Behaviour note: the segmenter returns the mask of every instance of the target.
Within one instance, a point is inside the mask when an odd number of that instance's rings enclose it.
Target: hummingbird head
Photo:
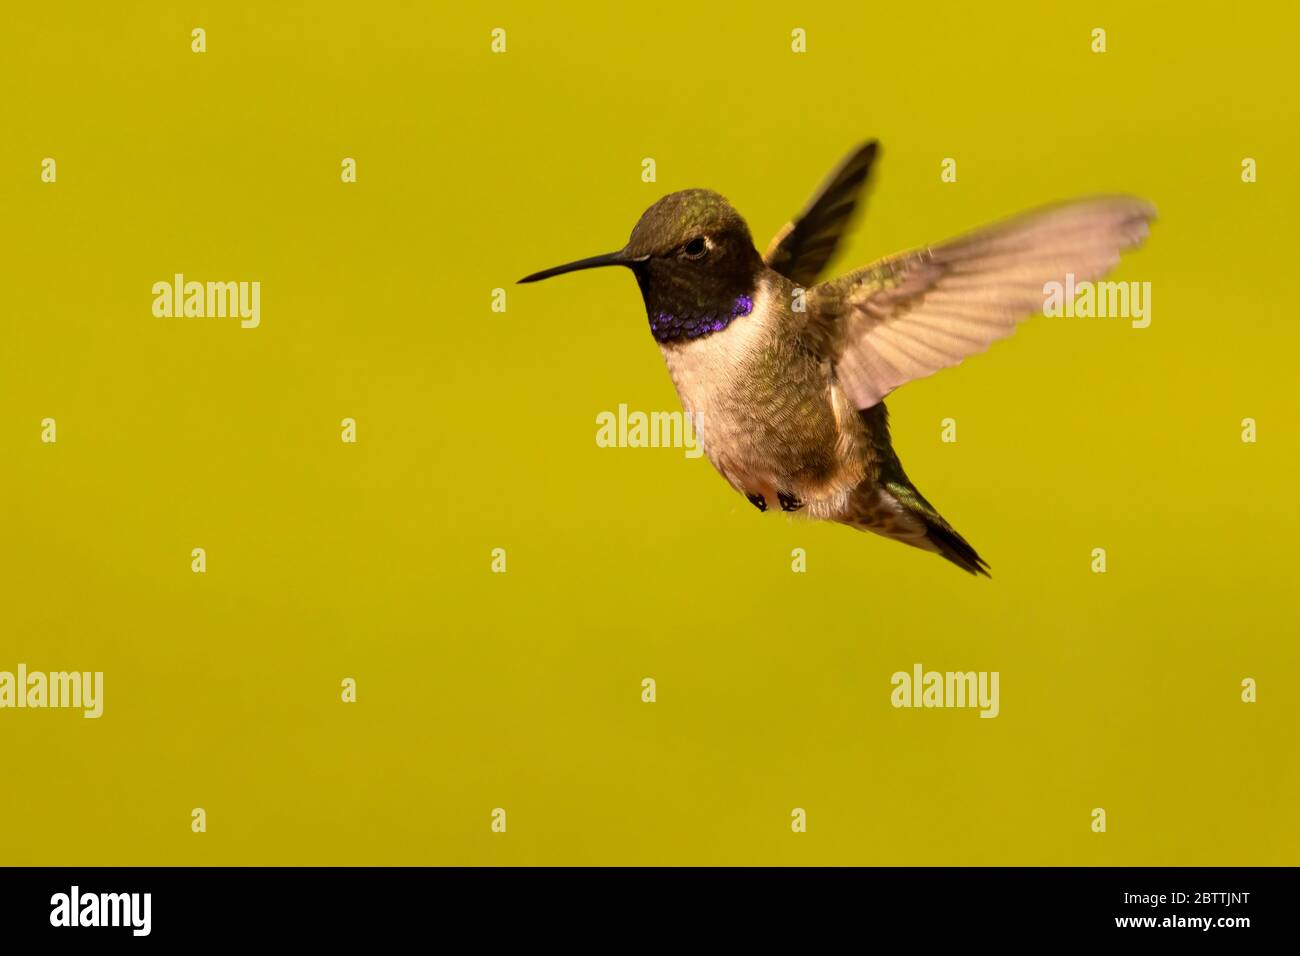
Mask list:
[[[747,224],[725,198],[714,192],[700,189],[675,192],[660,199],[642,214],[624,248],[615,252],[570,263],[524,277],[520,282],[531,282],[572,271],[618,264],[632,269],[641,289],[652,331],[660,342],[697,338],[722,330],[735,319],[750,313],[763,261],[754,246]]]

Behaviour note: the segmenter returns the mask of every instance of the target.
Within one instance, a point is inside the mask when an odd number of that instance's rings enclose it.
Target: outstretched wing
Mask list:
[[[1047,282],[1098,280],[1118,263],[1121,251],[1137,246],[1145,237],[1156,210],[1148,203],[1132,197],[1107,197],[1075,201],[1035,211],[945,243],[897,255],[809,290],[804,338],[811,347],[832,359],[839,382],[860,409],[870,408],[899,386],[958,363],[1012,333],[1019,322],[1045,308]]]
[[[769,267],[792,280],[799,286],[808,287],[814,283],[830,259],[840,238],[850,221],[878,151],[878,143],[873,139],[854,150],[826,180],[801,213],[792,221],[784,226],[773,239],[763,257]]]

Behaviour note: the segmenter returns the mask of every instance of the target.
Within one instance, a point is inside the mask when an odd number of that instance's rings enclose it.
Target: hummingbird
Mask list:
[[[694,188],[665,195],[643,212],[624,248],[533,273],[518,281],[528,283],[589,268],[619,266],[632,270],[642,295],[649,326],[685,410],[690,414],[705,453],[718,472],[760,512],[778,509],[865,530],[939,555],[972,574],[989,575],[989,565],[912,484],[893,449],[884,398],[902,385],[958,363],[1012,333],[1019,322],[1044,309],[1046,283],[1100,279],[1145,238],[1156,210],[1144,200],[1122,195],[1078,199],[1044,207],[981,228],[958,238],[896,254],[836,278],[820,280],[868,185],[880,149],[875,139],[854,148],[760,256],[745,220],[720,193]]]

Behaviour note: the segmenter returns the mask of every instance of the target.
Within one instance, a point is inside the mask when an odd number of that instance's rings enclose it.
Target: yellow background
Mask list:
[[[1294,14],[1261,4],[1245,15],[1125,4],[709,6],[368,3],[34,3],[6,12],[0,52],[5,98],[0,169],[5,303],[0,354],[0,669],[104,670],[105,713],[0,710],[0,864],[1294,864],[1300,862],[1295,622],[1297,320],[1291,291],[1297,215]],[[670,190],[707,185],[730,196],[763,244],[851,145],[872,135],[884,143],[875,195],[836,265],[841,270],[1050,200],[1118,190],[1152,199],[1162,218],[1116,278],[1153,283],[1150,329],[1119,319],[1036,319],[994,350],[892,397],[897,448],[913,480],[993,565],[993,581],[971,579],[936,557],[844,528],[759,515],[700,460],[676,450],[604,450],[594,440],[599,411],[678,409],[631,276],[617,269],[514,287],[523,273],[620,246],[643,208]],[[889,677],[915,664],[1001,672],[1001,715],[891,709]],[[150,285],[178,271],[195,280],[260,280],[262,325],[152,317]],[[491,28],[508,30],[508,53],[489,53]],[[1090,572],[1092,548],[1108,549],[1109,573]],[[39,442],[44,417],[58,419],[58,444]],[[489,832],[492,808],[507,808],[508,833]],[[940,183],[941,158],[957,159],[958,183]],[[208,573],[190,572],[191,548],[207,548]],[[939,442],[942,418],[958,420],[958,443]],[[1240,702],[1242,678],[1258,680],[1259,703]],[[1241,183],[1244,156],[1258,159],[1259,183]],[[808,53],[790,53],[792,28],[808,30]],[[508,550],[508,573],[489,573],[494,547]],[[808,833],[791,833],[791,808],[808,810]],[[340,680],[358,680],[358,703],[340,702]],[[209,832],[191,833],[191,808],[206,808]],[[1107,809],[1108,833],[1090,832],[1092,807]],[[359,443],[339,441],[345,416],[357,418]],[[807,549],[808,573],[791,573],[791,548]],[[58,160],[57,184],[39,181],[44,156]],[[1108,30],[1108,53],[1089,52],[1095,26]],[[357,158],[359,183],[339,182],[346,156]],[[489,310],[494,287],[508,287],[508,312]],[[1258,444],[1239,440],[1246,416],[1259,421]],[[189,51],[194,26],[206,28],[208,53]],[[658,680],[658,703],[639,700],[645,676]],[[658,183],[640,181],[642,158],[657,160]]]

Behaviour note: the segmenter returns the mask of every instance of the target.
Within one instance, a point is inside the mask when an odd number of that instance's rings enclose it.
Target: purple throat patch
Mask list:
[[[747,295],[741,295],[736,298],[729,313],[724,315],[711,314],[696,316],[674,316],[662,311],[650,317],[650,326],[656,341],[667,342],[682,339],[696,339],[725,329],[734,319],[747,316],[753,312],[753,299]]]

